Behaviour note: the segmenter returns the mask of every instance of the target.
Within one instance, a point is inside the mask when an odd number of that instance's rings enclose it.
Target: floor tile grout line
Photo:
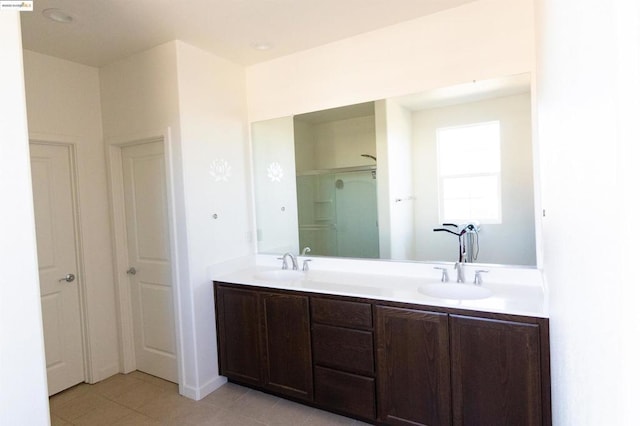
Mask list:
[[[144,380],[143,372],[132,376],[121,374],[94,385],[82,384],[83,388],[76,390],[77,394],[59,406],[57,410],[51,409],[50,414],[65,423],[75,425],[82,418],[95,411],[112,409],[127,412],[118,421],[134,415],[141,416],[149,421],[164,424],[173,424],[170,419],[160,419],[147,414],[148,410],[140,410],[149,404],[156,403],[165,395],[180,395],[177,388],[171,392],[166,384],[153,376],[149,376],[150,380]],[[176,420],[187,413],[191,403],[201,404],[235,420],[252,422],[257,426],[270,426],[283,424],[282,419],[288,416],[296,417],[296,423],[302,425],[309,425],[314,423],[314,412],[305,410],[314,408],[268,393],[231,383],[226,392],[221,393],[219,400],[205,401],[206,397],[199,401],[185,401],[184,407],[181,402],[175,406]],[[126,404],[127,399],[118,398],[123,394],[134,390],[143,383],[150,386],[152,396],[147,400],[143,398],[138,401],[145,401],[135,408]],[[86,395],[89,410],[79,416],[69,419],[60,415],[59,407],[67,407],[79,398]],[[342,418],[330,423],[335,424],[354,426],[360,423],[348,418]],[[243,413],[243,404],[254,404],[258,404],[251,414]],[[134,397],[131,401],[133,405],[137,405]],[[105,400],[109,404],[102,404]]]
[[[121,403],[121,402],[115,400],[112,396],[105,394],[98,389],[100,388],[95,388],[96,385],[86,384],[88,387],[87,391],[65,402],[62,406],[66,406],[75,401],[80,397],[88,395],[92,395],[94,397],[98,397],[117,405],[120,407],[130,411],[137,412],[138,414],[145,415],[141,413],[133,408]],[[50,415],[54,415],[64,421],[73,423],[77,419],[82,417],[89,413],[97,410],[98,408],[93,408],[79,416],[72,419],[62,417],[58,412],[60,407],[57,409],[50,409]],[[132,378],[143,383],[153,384],[136,378]],[[118,377],[110,380],[113,381],[118,380]],[[159,390],[161,388],[155,385]]]

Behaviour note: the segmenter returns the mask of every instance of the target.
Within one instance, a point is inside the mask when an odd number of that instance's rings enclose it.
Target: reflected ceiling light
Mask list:
[[[251,44],[251,47],[256,50],[263,51],[269,50],[273,48],[273,46],[271,43],[267,42],[257,42]]]
[[[68,14],[60,9],[53,8],[49,8],[42,11],[42,14],[49,19],[56,22],[63,23],[69,23],[73,21],[73,17]]]

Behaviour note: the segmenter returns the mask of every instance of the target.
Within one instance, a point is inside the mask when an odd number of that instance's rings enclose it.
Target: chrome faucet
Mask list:
[[[434,269],[440,270],[442,271],[441,282],[445,283],[449,282],[449,276],[446,267],[434,267]]]
[[[305,272],[309,271],[309,262],[313,261],[311,260],[313,259],[305,259],[303,262],[303,266],[302,271]]]
[[[487,273],[490,271],[486,270],[477,270],[475,271],[474,280],[474,284],[477,285],[482,285],[483,283],[482,273]]]
[[[465,281],[464,271],[463,264],[462,262],[456,262],[454,266],[454,268],[457,272],[457,276],[456,281],[458,283],[464,283]]]
[[[288,256],[291,260],[292,268],[294,270],[298,270],[298,265],[296,256],[289,252],[287,252],[280,258],[283,262],[282,265],[282,269],[284,270],[288,269],[287,258]]]
[[[302,256],[304,256],[311,252],[311,248],[309,247],[304,247],[300,254]]]

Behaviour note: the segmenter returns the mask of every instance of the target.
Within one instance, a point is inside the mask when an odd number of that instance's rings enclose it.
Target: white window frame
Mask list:
[[[436,129],[437,176],[438,184],[438,214],[440,223],[464,223],[477,222],[485,224],[498,224],[502,223],[502,186],[501,179],[502,175],[501,152],[501,139],[500,122],[496,120],[487,121],[455,126],[440,127]],[[497,148],[498,162],[498,171],[483,171],[468,173],[455,173],[445,174],[441,171],[442,167],[442,154],[440,133],[443,131],[487,125],[496,123],[498,126],[498,144]],[[495,187],[496,207],[496,212],[495,216],[487,217],[472,216],[470,217],[445,217],[445,194],[444,185],[447,180],[466,178],[479,178],[481,177],[495,177],[496,189]]]

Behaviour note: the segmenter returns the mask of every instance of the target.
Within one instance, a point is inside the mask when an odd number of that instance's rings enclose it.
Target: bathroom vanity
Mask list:
[[[493,296],[482,300],[450,300],[420,295],[415,286],[425,281],[417,277],[401,277],[342,273],[310,274],[304,277],[265,279],[252,268],[216,278],[214,283],[220,373],[231,381],[375,424],[408,425],[551,425],[548,321],[541,306],[541,289],[531,286],[492,285]]]

